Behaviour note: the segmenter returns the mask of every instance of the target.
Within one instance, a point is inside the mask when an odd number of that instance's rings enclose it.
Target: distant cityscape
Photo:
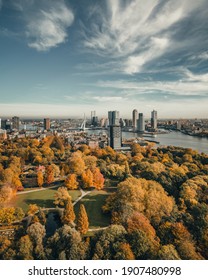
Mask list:
[[[42,139],[53,134],[57,134],[63,137],[66,141],[72,145],[88,144],[92,148],[109,146],[116,150],[126,150],[129,148],[129,144],[133,141],[145,146],[147,143],[146,137],[151,138],[155,138],[159,134],[168,133],[171,131],[178,131],[193,136],[204,137],[208,137],[208,119],[184,119],[166,120],[158,119],[158,113],[155,109],[151,112],[149,118],[145,118],[144,114],[139,112],[136,108],[132,112],[132,118],[128,119],[120,117],[120,111],[109,111],[107,118],[99,118],[96,113],[96,111],[91,111],[91,118],[73,119],[55,119],[45,118],[41,120],[32,119],[32,120],[21,119],[17,116],[10,118],[0,119],[0,138],[4,140],[6,139],[31,137],[30,138]],[[122,132],[132,132],[137,133],[137,137],[130,139],[122,139]],[[154,139],[149,139],[148,142],[159,143]],[[89,132],[98,130],[98,134]]]

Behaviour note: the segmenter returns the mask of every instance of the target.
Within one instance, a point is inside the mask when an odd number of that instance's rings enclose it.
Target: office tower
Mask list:
[[[109,126],[109,143],[110,147],[114,149],[118,149],[121,148],[122,140],[121,128],[120,124],[119,113],[118,111],[110,111],[108,112]]]
[[[153,110],[151,113],[151,128],[155,130],[157,129],[157,111]]]
[[[18,130],[19,130],[19,126],[20,122],[19,117],[15,116],[12,118],[12,128]]]
[[[133,129],[135,131],[137,127],[138,113],[138,112],[135,108],[132,113],[132,117]]]
[[[96,115],[96,111],[91,111],[91,125],[93,121],[93,117],[97,116]]]
[[[0,120],[0,130],[1,128],[1,118]]]
[[[50,119],[49,118],[45,118],[44,121],[44,130],[50,130]]]
[[[93,116],[91,121],[91,125],[96,126],[94,127],[98,126],[98,117],[97,116]]]
[[[105,127],[106,118],[105,120],[105,118],[101,118],[100,123],[100,127]]]
[[[139,118],[137,122],[137,131],[141,133],[145,131],[145,128],[144,117],[143,113],[139,113]]]

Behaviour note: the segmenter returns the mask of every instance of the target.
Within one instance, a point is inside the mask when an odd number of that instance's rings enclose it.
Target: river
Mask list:
[[[158,134],[156,138],[150,138],[146,137],[143,139],[150,140],[154,140],[159,142],[161,143],[156,145],[159,146],[176,146],[186,148],[190,148],[194,150],[196,150],[201,153],[202,152],[208,154],[208,138],[204,138],[193,136],[187,135],[180,132],[172,131],[170,133],[160,134]],[[122,138],[129,139],[129,138],[142,137],[139,134],[131,132],[122,132]],[[104,132],[104,133],[107,131],[89,130],[88,131],[89,134],[98,134]]]

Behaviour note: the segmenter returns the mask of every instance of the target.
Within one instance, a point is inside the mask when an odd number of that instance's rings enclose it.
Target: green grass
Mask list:
[[[53,204],[54,199],[54,195],[58,188],[59,187],[52,189],[47,189],[42,191],[27,193],[19,195],[17,195],[15,200],[12,204],[16,207],[20,207],[26,212],[28,209],[29,204],[36,204],[41,207],[46,208],[51,208],[55,207],[54,202]],[[68,192],[72,198],[72,201],[75,201],[81,194],[82,193],[78,190],[72,190]]]
[[[74,208],[76,215],[77,216],[79,209],[80,204],[84,204],[87,212],[90,226],[90,228],[99,227],[104,227],[109,225],[110,223],[110,217],[102,212],[102,207],[105,203],[105,201],[109,194],[105,191],[98,191],[94,190],[89,194],[82,199],[76,204]]]

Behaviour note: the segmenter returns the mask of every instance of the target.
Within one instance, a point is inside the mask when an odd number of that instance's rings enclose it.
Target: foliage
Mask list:
[[[88,230],[89,226],[88,218],[86,210],[84,205],[82,204],[81,203],[77,219],[77,226],[76,226],[78,231],[82,234],[86,234]]]
[[[58,206],[64,206],[67,200],[71,198],[66,188],[64,187],[59,187],[57,191],[54,196],[54,204]]]
[[[66,188],[70,190],[74,190],[78,188],[78,183],[76,174],[69,174],[65,180],[64,184]]]
[[[75,219],[75,215],[71,199],[72,198],[66,200],[68,201],[65,202],[65,206],[62,217],[61,216],[61,220],[63,224],[67,224],[69,225],[73,224],[73,223]]]

